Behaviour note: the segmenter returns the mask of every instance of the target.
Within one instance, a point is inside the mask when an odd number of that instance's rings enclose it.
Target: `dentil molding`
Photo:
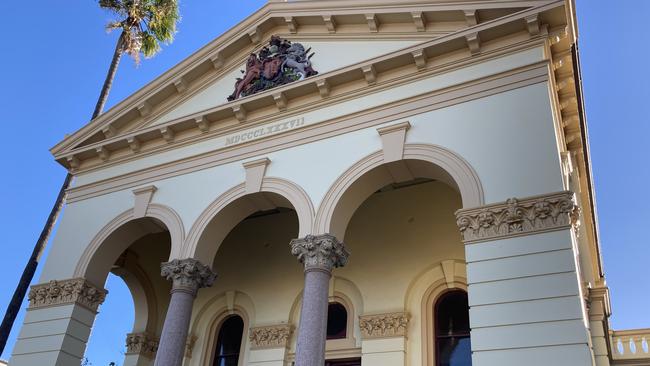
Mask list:
[[[292,332],[291,326],[287,324],[269,326],[250,328],[249,340],[251,344],[251,349],[280,348],[286,347]]]
[[[401,312],[392,313],[359,316],[361,334],[363,339],[368,339],[394,337],[402,337],[406,336],[409,318],[407,313]]]
[[[28,299],[30,303],[29,308],[33,309],[51,306],[71,304],[78,304],[96,312],[100,304],[102,304],[108,291],[97,287],[82,278],[76,278],[57,281],[53,280],[48,283],[33,285],[28,295]]]
[[[521,199],[512,198],[500,203],[469,209],[461,209],[456,212],[457,224],[462,236],[462,240],[466,243],[547,231],[551,231],[571,227],[577,227],[579,223],[579,208],[576,203],[574,193],[569,191],[560,192]]]
[[[342,242],[332,235],[328,234],[323,234],[317,236],[311,235],[298,239],[293,239],[290,244],[291,246],[291,253],[298,258],[299,261],[304,264],[306,270],[317,268],[329,271],[333,268],[342,267],[347,263],[349,253]]]
[[[132,354],[141,355],[154,360],[157,349],[158,351],[159,340],[151,336],[147,333],[131,333],[127,335],[126,341],[127,355]]]

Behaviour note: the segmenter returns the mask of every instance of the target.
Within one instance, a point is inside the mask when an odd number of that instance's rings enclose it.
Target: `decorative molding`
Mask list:
[[[269,326],[250,328],[249,340],[251,343],[251,349],[280,348],[287,347],[289,339],[292,333],[291,325],[285,324]]]
[[[176,289],[188,289],[195,292],[200,288],[211,286],[216,278],[216,274],[211,269],[211,268],[192,258],[189,258],[181,260],[177,259],[161,264],[161,275],[168,280],[172,280],[173,286],[172,291]]]
[[[404,312],[397,312],[393,313],[359,316],[361,334],[363,339],[385,338],[392,337],[406,337],[409,318],[408,314]]]
[[[148,333],[144,332],[142,333],[133,333],[127,334],[126,343],[126,354],[141,355],[154,360],[159,344],[159,340],[151,336]]]
[[[197,336],[190,333],[187,337],[186,343],[185,352],[184,356],[191,359],[195,344],[196,344]]]
[[[461,209],[456,212],[458,226],[462,236],[462,240],[466,243],[548,231],[577,226],[579,217],[579,208],[576,203],[574,193],[569,191],[555,193],[520,199],[512,198],[504,202],[470,209]]]
[[[311,235],[298,239],[291,240],[291,253],[298,258],[299,261],[304,264],[306,271],[312,269],[320,269],[330,271],[334,268],[339,267],[343,267],[348,261],[349,253],[342,242],[332,235],[327,234],[317,236]]]
[[[48,283],[32,285],[28,297],[30,304],[28,309],[33,309],[60,305],[77,304],[83,306],[95,312],[104,301],[108,291],[95,286],[82,278],[76,278],[57,281],[53,280]]]
[[[149,205],[153,196],[153,194],[157,191],[157,187],[154,185],[150,185],[143,187],[132,190],[134,197],[134,201],[133,218],[141,218],[145,216]]]

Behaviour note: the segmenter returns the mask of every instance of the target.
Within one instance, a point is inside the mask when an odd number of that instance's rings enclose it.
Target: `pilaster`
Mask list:
[[[406,336],[408,332],[408,327],[409,317],[407,313],[403,312],[369,315],[364,315],[359,317],[360,327],[362,339],[362,364],[384,366],[401,366],[405,365],[406,359]]]
[[[255,327],[251,328],[249,333],[250,351],[248,362],[249,365],[280,366],[284,366],[289,341],[293,331],[290,325],[286,324],[278,324],[269,326]]]
[[[583,310],[583,301],[578,274],[575,229],[578,224],[579,211],[572,191],[554,193],[510,200],[476,208],[459,210],[456,214],[466,253],[473,366],[490,365],[592,365],[593,361],[587,324]]]
[[[54,366],[78,366],[82,359],[98,307],[104,301],[107,291],[92,284],[82,278],[75,278],[34,285],[28,294],[29,306],[10,361],[11,366],[56,365]]]

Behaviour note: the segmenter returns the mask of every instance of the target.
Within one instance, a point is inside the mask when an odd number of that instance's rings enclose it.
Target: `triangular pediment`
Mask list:
[[[268,104],[261,97],[251,96],[240,99],[244,106],[237,100],[230,102],[226,99],[233,91],[236,78],[240,76],[247,57],[265,47],[273,35],[301,44],[315,53],[311,60],[319,78],[312,90],[327,94],[330,83],[344,82],[357,73],[352,71],[360,65],[359,74],[372,79],[376,71],[374,64],[363,66],[364,62],[377,61],[378,72],[387,67],[399,67],[404,61],[404,52],[420,66],[419,62],[426,62],[427,54],[418,54],[417,45],[429,46],[433,40],[441,39],[473,29],[480,30],[482,25],[501,24],[503,19],[525,13],[529,9],[559,7],[554,0],[498,1],[359,1],[320,1],[270,2],[235,27],[58,144],[51,150],[59,162],[72,169],[79,166],[79,159],[97,158],[105,162],[115,149],[129,148],[138,153],[142,144],[151,139],[161,138],[173,142],[175,133],[192,125],[204,132],[211,130],[210,123],[226,117],[228,113],[241,123],[245,120],[247,110]],[[274,93],[272,88],[265,93],[281,110],[286,107],[286,97],[297,97],[310,88],[294,89],[288,83]],[[466,35],[461,43],[470,42]],[[229,112],[214,111],[221,107]],[[397,55],[394,61],[389,60],[391,55]],[[297,88],[306,83],[296,82]]]

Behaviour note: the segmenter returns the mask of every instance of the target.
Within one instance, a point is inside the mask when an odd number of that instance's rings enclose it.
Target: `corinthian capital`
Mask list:
[[[324,269],[329,271],[333,268],[338,267],[343,267],[347,262],[349,254],[343,243],[339,242],[337,238],[328,234],[315,236],[309,235],[304,238],[291,240],[291,253],[298,258],[299,261],[304,264],[305,269],[316,268]]]
[[[161,275],[167,279],[172,281],[173,285],[173,289],[184,288],[195,291],[204,287],[210,287],[213,283],[217,275],[207,266],[192,258],[191,258],[181,260],[177,259],[161,264]]]

